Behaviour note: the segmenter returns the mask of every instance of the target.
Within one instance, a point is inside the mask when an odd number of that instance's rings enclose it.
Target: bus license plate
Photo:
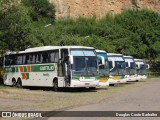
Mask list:
[[[89,85],[89,83],[85,83],[85,85]]]

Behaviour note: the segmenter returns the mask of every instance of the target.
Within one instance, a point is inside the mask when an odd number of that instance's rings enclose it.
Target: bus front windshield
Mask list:
[[[125,62],[122,57],[118,56],[114,56],[116,57],[111,57],[108,59],[112,59],[114,61],[115,65],[116,66],[113,66],[111,61],[109,62],[110,64],[109,63],[110,69],[110,74],[113,75],[125,75],[126,74],[125,67]]]
[[[72,67],[73,75],[83,75],[87,76],[86,75],[90,76],[92,75],[96,75],[98,74],[97,69],[97,58],[95,54],[94,50],[75,49],[71,49],[71,54],[73,57],[73,63]]]
[[[139,71],[141,75],[146,75],[147,73],[145,64],[140,64],[140,71]]]
[[[97,52],[98,60],[99,68],[100,76],[109,76],[109,69],[107,57],[106,53],[103,53]],[[105,61],[105,63],[106,64],[102,65],[102,58],[101,60],[100,56],[104,57]]]
[[[134,75],[136,73],[135,64],[134,60],[130,58],[126,58],[128,59],[125,58],[126,63],[126,74],[129,75]]]

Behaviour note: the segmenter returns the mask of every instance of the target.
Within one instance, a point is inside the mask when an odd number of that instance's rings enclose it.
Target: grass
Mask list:
[[[81,89],[67,89],[63,91],[59,92],[55,92],[50,90],[46,92],[45,88],[37,89],[23,89],[25,88],[18,90],[13,87],[3,86],[2,84],[0,91],[0,110],[17,110],[21,111],[26,110],[32,111],[31,110],[35,111],[38,110],[42,111],[59,110],[64,110],[72,107],[84,105],[89,104],[99,103],[107,101],[108,101],[109,97],[116,94],[117,95],[122,92],[129,92],[129,91],[150,83],[151,80],[147,79],[149,80],[142,82],[136,82],[124,84],[118,84],[112,87],[106,88],[102,88],[97,90]],[[154,81],[153,79],[152,82]],[[9,108],[7,107],[10,106]]]
[[[160,75],[149,75],[148,78],[160,78]]]
[[[1,90],[3,95],[1,96],[0,97],[0,98],[5,99],[8,101],[13,102],[14,100],[14,104],[13,105],[11,104],[9,109],[16,110],[51,110],[66,109],[72,107],[77,106],[105,101],[110,95],[119,93],[121,92],[130,90],[136,87],[140,86],[145,83],[139,82],[141,83],[135,84],[137,83],[124,84],[120,84],[113,86],[115,87],[110,87],[106,89],[91,90],[85,89],[81,91],[77,89],[72,91],[72,89],[60,92],[49,91],[41,90],[43,91],[26,89],[17,90],[13,88],[15,87],[7,87],[10,89],[6,89],[4,85],[2,89]],[[7,107],[6,108],[5,110],[8,110],[7,106],[9,105],[5,104],[2,104],[4,105],[0,107],[0,109]],[[24,108],[20,107],[22,106],[26,106]],[[21,104],[19,104],[19,101],[21,101]]]

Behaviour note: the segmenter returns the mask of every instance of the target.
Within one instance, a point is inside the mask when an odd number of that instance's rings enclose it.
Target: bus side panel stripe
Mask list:
[[[19,66],[20,72],[24,72],[23,66]]]
[[[22,77],[22,79],[26,79],[26,74],[25,73],[21,73]]]
[[[31,72],[31,66],[27,66],[27,72]]]
[[[27,66],[23,66],[24,70],[24,72],[27,72]]]
[[[29,73],[26,73],[26,79],[29,79]]]
[[[18,66],[16,67],[15,68],[15,72],[19,72]]]

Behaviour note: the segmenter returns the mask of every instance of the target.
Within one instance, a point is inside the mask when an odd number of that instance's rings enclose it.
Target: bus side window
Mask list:
[[[16,60],[16,64],[19,65],[23,64],[22,63],[22,56],[17,56]]]
[[[10,58],[11,60],[11,65],[15,65],[17,60],[16,56],[14,55],[9,56],[12,58]]]
[[[50,53],[50,60],[52,63],[55,62],[55,52],[54,51]]]
[[[0,66],[3,66],[3,57],[0,57]]]
[[[59,56],[58,51],[52,51],[50,54],[50,62],[54,63],[58,62],[58,60]]]
[[[28,54],[24,55],[26,56],[25,59],[25,64],[30,64],[31,63],[30,60],[30,55]]]
[[[5,56],[5,66],[9,65],[9,63],[8,56]]]
[[[59,52],[57,50],[55,53],[55,62],[58,63],[59,57]]]
[[[41,53],[36,53],[35,58],[35,63],[40,64],[38,63],[42,63],[42,57]]]
[[[44,63],[48,63],[49,61],[49,57],[47,52],[43,52],[42,55],[42,62]]]
[[[23,63],[21,64],[26,64],[26,55],[23,55]]]
[[[32,56],[31,63],[34,64],[35,64],[35,62],[36,54],[33,54]]]
[[[16,63],[16,59],[14,55],[9,55],[11,56],[6,56],[6,65],[14,65]]]

